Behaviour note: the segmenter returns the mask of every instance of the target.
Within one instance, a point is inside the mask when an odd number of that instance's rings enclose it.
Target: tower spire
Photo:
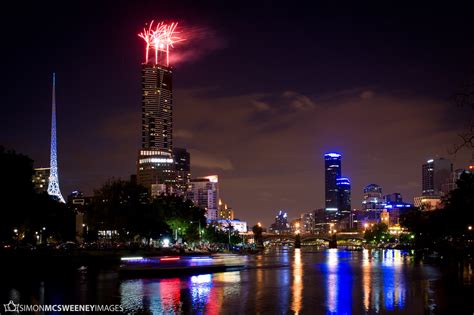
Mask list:
[[[50,173],[48,186],[47,190],[48,194],[56,198],[61,202],[66,203],[60,191],[59,186],[58,174],[57,157],[57,152],[56,129],[56,113],[55,80],[55,73],[53,73],[52,98],[52,107],[51,130],[51,140],[50,163]]]

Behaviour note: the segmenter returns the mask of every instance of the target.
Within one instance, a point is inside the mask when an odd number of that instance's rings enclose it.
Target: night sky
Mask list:
[[[191,153],[193,177],[218,173],[222,198],[235,209],[237,217],[252,224],[261,221],[266,225],[270,224],[277,210],[284,209],[292,217],[324,206],[324,151],[336,151],[343,154],[342,173],[352,180],[352,208],[360,207],[363,187],[370,183],[381,184],[384,193],[400,192],[408,203],[421,192],[421,164],[431,157],[442,156],[452,159],[456,168],[466,167],[472,157],[467,150],[451,156],[448,151],[457,140],[456,134],[463,128],[466,116],[449,98],[474,71],[474,18],[466,4],[449,2],[449,7],[437,6],[432,2],[404,7],[373,2],[361,4],[313,5],[264,3],[219,1],[206,3],[173,1],[54,2],[38,1],[29,3],[18,1],[15,7],[3,7],[1,15],[1,105],[0,144],[32,157],[37,167],[49,166],[51,72],[57,71],[58,138],[60,185],[64,196],[76,188],[90,194],[110,177],[127,179],[133,172],[140,143],[141,98],[140,65],[144,58],[144,43],[137,35],[150,19],[178,21],[188,41],[177,45],[174,51],[174,128],[175,146],[186,147]]]

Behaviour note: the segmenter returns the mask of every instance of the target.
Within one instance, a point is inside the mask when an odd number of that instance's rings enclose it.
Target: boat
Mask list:
[[[194,257],[182,256],[141,257],[122,257],[119,269],[119,274],[124,277],[140,277],[144,276],[157,277],[171,277],[183,275],[192,275],[205,273],[209,273],[241,270],[246,268],[245,257],[236,255],[214,255],[212,256],[198,256]]]

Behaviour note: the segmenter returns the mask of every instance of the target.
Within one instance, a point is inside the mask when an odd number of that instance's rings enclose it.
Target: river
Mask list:
[[[59,270],[52,270],[39,273],[23,270],[2,271],[0,275],[0,302],[4,304],[11,300],[17,303],[30,304],[120,304],[126,314],[172,314],[176,313],[195,314],[463,314],[474,314],[474,276],[472,263],[460,265],[437,266],[415,261],[413,257],[398,250],[346,251],[341,249],[319,250],[307,247],[303,249],[277,250],[260,255],[247,256],[247,270],[162,279],[150,278],[122,279],[114,268],[96,268],[90,267],[74,268],[65,266]]]

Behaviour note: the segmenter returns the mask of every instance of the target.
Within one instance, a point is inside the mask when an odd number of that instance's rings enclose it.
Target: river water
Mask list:
[[[275,251],[247,257],[248,270],[161,279],[147,278],[121,279],[114,268],[100,269],[85,267],[79,269],[65,267],[60,270],[34,274],[17,271],[2,272],[0,282],[0,301],[3,305],[10,300],[24,304],[120,304],[127,314],[172,314],[176,313],[197,314],[474,314],[474,273],[472,264],[437,266],[415,261],[413,257],[397,250],[347,251],[339,249],[321,250],[305,248]]]

